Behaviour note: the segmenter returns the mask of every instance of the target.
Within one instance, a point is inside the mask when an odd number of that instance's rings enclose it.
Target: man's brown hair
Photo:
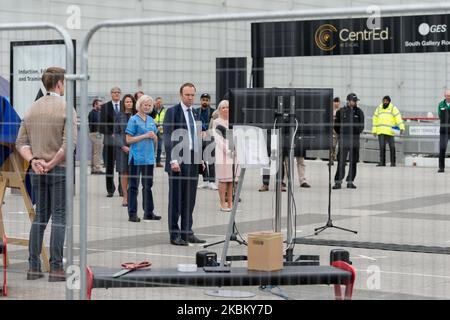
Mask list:
[[[42,76],[42,81],[46,90],[50,90],[56,87],[57,84],[60,80],[64,82],[65,69],[58,67],[48,67],[44,72]]]
[[[194,84],[190,83],[184,83],[180,88],[180,94],[184,93],[183,92],[183,89],[186,87],[191,87],[195,89],[193,90],[196,90],[196,86],[195,88]]]

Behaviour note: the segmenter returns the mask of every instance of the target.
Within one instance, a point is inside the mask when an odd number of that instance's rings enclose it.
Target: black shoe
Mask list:
[[[91,174],[94,175],[103,175],[106,173],[102,171],[92,171]]]
[[[305,188],[310,188],[311,187],[307,182],[303,182],[300,186],[300,187]]]
[[[144,215],[143,220],[160,220],[161,218],[161,216],[153,215],[149,216],[145,216]]]
[[[444,169],[442,168],[441,168],[436,172],[440,173],[444,173]]]
[[[38,270],[33,270],[31,269],[27,271],[27,280],[36,280],[40,278],[44,277],[44,273]]]
[[[380,163],[375,166],[379,167],[385,167],[385,164],[382,164]]]
[[[188,243],[206,243],[206,240],[202,240],[198,238],[194,235],[191,235],[187,237],[188,238],[183,240],[187,242]]]
[[[123,193],[119,193],[119,196],[122,197],[123,197]]]
[[[49,275],[48,282],[61,282],[66,281],[66,277],[65,272],[62,268],[61,270],[54,270],[50,271]]]
[[[335,185],[331,188],[333,189],[337,190],[335,189],[341,189],[341,183],[335,183]]]
[[[347,183],[347,188],[352,189],[356,189],[357,187],[351,182],[349,183]]]
[[[188,243],[182,239],[181,238],[177,238],[175,239],[171,239],[170,242],[172,245],[183,246],[188,246]]]
[[[142,220],[140,218],[136,216],[137,217],[130,217],[128,221],[133,222],[139,222]]]
[[[107,197],[113,197],[114,195],[114,193],[109,193],[108,192]]]
[[[392,164],[389,166],[393,167],[396,167],[396,164]]]

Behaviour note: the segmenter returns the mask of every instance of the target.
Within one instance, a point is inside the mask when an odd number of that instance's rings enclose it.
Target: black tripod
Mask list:
[[[333,159],[332,161],[331,152],[333,135],[331,132],[330,138],[331,136],[330,143],[331,141],[329,152],[329,161],[328,165],[329,169],[329,177],[328,208],[328,219],[326,225],[314,229],[314,234],[317,235],[328,228],[334,228],[345,231],[350,232],[357,234],[357,231],[352,230],[336,226],[334,226],[331,217],[331,193],[332,189],[331,174],[331,166]],[[341,160],[343,159],[339,159],[337,160]],[[345,159],[342,161],[346,161]]]
[[[237,238],[236,222],[233,222],[233,231],[231,235],[230,236],[230,241],[234,241],[238,243],[240,245],[246,245],[248,244],[244,241]],[[203,246],[203,248],[208,248],[208,247],[224,243],[225,241],[226,240],[222,240],[217,242],[209,244]]]
[[[246,245],[248,244],[244,241],[237,238],[237,234],[238,234],[235,221],[233,221],[233,226],[232,233],[229,238],[230,241],[234,241],[236,242],[240,245]],[[234,158],[233,156],[232,169],[232,202],[241,200],[239,198],[235,200],[235,189],[236,173],[235,175],[236,168],[234,162]],[[208,247],[224,243],[225,241],[226,240],[222,240],[217,242],[209,244],[203,246],[203,248],[208,248]],[[227,134],[223,134],[224,138]]]

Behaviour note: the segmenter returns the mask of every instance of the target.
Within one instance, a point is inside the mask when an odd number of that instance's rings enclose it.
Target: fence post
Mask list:
[[[74,49],[71,37],[67,30],[56,24],[44,22],[45,23],[29,23],[7,24],[0,24],[0,31],[38,30],[46,29],[50,29],[54,30],[60,34],[65,42],[66,50],[66,58],[68,81],[66,88],[67,116],[66,126],[67,138],[67,150],[74,150],[72,126],[73,116],[72,110],[73,106],[73,98],[75,93],[71,82],[73,81],[70,77],[75,72],[74,67],[74,58],[75,56]],[[66,253],[67,265],[73,265],[73,208],[74,186],[74,157],[70,156],[66,158],[66,200]],[[66,287],[66,299],[71,300],[73,299],[73,291]]]

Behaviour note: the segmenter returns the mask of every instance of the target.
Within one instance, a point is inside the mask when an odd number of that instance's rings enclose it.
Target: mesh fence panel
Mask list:
[[[360,160],[357,166],[356,190],[347,189],[344,181],[342,190],[333,190],[331,198],[331,217],[336,226],[357,230],[357,235],[332,228],[314,237],[314,229],[327,223],[329,182],[328,151],[307,151],[306,156],[306,181],[312,188],[302,188],[295,162],[293,176],[293,196],[295,200],[295,237],[302,240],[353,241],[363,247],[349,249],[353,265],[357,270],[355,299],[404,299],[445,298],[449,296],[448,273],[449,255],[415,252],[411,246],[448,247],[447,229],[448,189],[446,174],[437,174],[438,136],[415,136],[409,133],[411,127],[437,127],[436,120],[421,121],[405,120],[406,134],[397,138],[397,167],[389,167],[389,153],[386,167],[375,167],[379,159],[378,140],[371,135],[373,114],[385,94],[390,96],[404,118],[424,117],[430,112],[436,117],[438,104],[448,83],[447,75],[448,53],[272,58],[265,59],[265,88],[332,88],[343,104],[348,93],[356,92],[366,120],[360,143]],[[79,106],[80,93],[77,89],[77,108],[90,108],[94,99],[110,102],[112,88],[120,87],[122,96],[140,91],[154,98],[161,97],[166,110],[180,102],[179,88],[184,82],[192,82],[196,87],[194,107],[199,109],[201,93],[210,93],[212,107],[216,109],[216,57],[247,57],[247,84],[251,87],[251,22],[220,22],[102,29],[93,36],[89,51],[89,73],[88,106]],[[89,155],[88,186],[87,265],[120,269],[121,263],[151,261],[153,269],[177,268],[177,264],[196,264],[196,252],[203,250],[202,245],[172,246],[168,230],[169,180],[164,168],[154,167],[152,191],[155,215],[162,216],[161,220],[142,220],[138,223],[129,221],[128,207],[122,205],[130,200],[119,196],[118,171],[114,168],[114,197],[107,197],[105,175],[92,175]],[[237,239],[246,241],[248,233],[273,229],[275,201],[275,176],[270,177],[269,192],[259,192],[262,183],[261,170],[247,170],[236,217]],[[199,176],[192,228],[196,236],[210,244],[224,239],[230,213],[220,211],[219,191],[206,186],[203,176]],[[46,278],[35,281],[25,281],[25,273],[28,267],[28,253],[25,247],[10,245],[11,297],[21,299],[65,299],[65,285],[48,283]],[[205,293],[207,288],[192,286],[94,290],[94,299],[178,299],[212,299]],[[28,238],[30,224],[21,197],[7,193],[2,209],[7,234]],[[2,76],[8,80],[10,42],[33,39],[58,39],[54,32],[31,31],[27,32],[0,32]],[[329,286],[281,286],[285,295],[293,299],[334,299],[333,292]],[[321,265],[328,265],[332,241],[321,245],[296,244],[294,251],[296,255],[320,255]],[[280,299],[269,292],[248,287],[236,287],[240,291],[251,291],[257,295],[253,299]],[[135,10],[142,10],[141,16],[149,15],[159,8],[160,2],[143,2]],[[164,9],[172,15],[183,14],[190,3],[183,1]],[[232,240],[228,255],[247,255],[247,247]],[[285,241],[287,232],[286,211],[287,192],[282,194],[282,230]],[[231,1],[224,1],[227,12],[241,12],[256,8],[243,8]],[[143,218],[143,190],[140,184],[137,199],[137,216]],[[79,220],[76,214],[74,224],[76,242],[73,249],[76,255],[74,263],[78,263],[78,242]],[[277,4],[288,9],[302,8],[311,4],[287,1]],[[205,9],[206,2],[196,1],[197,5],[208,12],[226,10],[219,5]],[[105,15],[117,17],[117,10],[125,10],[121,5],[105,9]],[[207,248],[221,257],[223,243]],[[275,3],[263,1],[256,6],[271,10]],[[333,184],[337,166],[336,160],[331,168],[331,182]],[[233,267],[247,267],[246,261],[233,261]],[[74,212],[78,212],[79,192],[77,185]],[[49,225],[43,242],[48,246],[50,241]],[[365,244],[382,243],[375,249],[363,248]],[[78,141],[79,145],[87,142],[91,153],[91,141]],[[167,155],[162,151],[162,164]],[[94,23],[95,19],[89,15],[89,22]],[[80,168],[76,167],[77,181]],[[347,247],[341,241],[338,247]],[[122,152],[118,146],[114,152]]]

